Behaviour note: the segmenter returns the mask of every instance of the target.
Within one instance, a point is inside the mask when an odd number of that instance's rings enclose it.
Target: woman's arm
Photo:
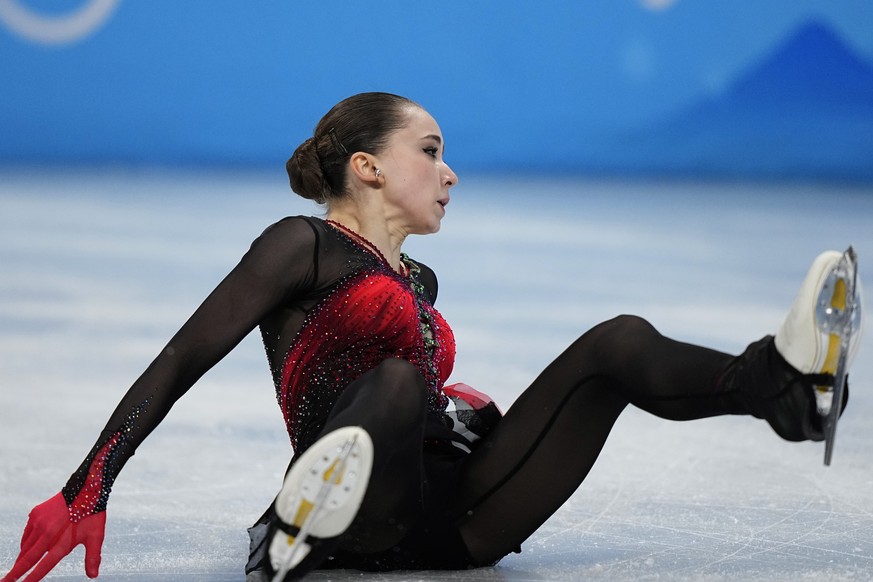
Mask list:
[[[139,445],[163,419],[177,400],[207,371],[223,358],[275,308],[289,299],[312,279],[311,259],[315,235],[302,219],[289,219],[273,225],[255,241],[239,263],[206,299],[131,387],[116,408],[88,456],[62,490],[74,520],[103,510],[115,477]]]
[[[225,356],[272,311],[314,283],[313,252],[317,238],[305,219],[284,219],[267,229],[254,243],[238,264],[206,299],[131,387],[119,403],[90,452],[61,491],[68,519],[59,519],[60,506],[55,498],[34,509],[28,527],[22,540],[22,552],[13,570],[4,580],[14,580],[35,565],[42,555],[26,551],[32,546],[45,543],[44,538],[58,535],[57,526],[77,529],[105,510],[111,488],[117,475],[137,448],[163,419],[177,400],[207,371]],[[50,551],[46,558],[55,559],[46,572],[77,544],[72,544],[60,557]]]

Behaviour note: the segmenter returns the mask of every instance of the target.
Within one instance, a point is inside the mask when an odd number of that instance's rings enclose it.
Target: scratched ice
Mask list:
[[[863,279],[873,280],[873,187],[633,183],[525,180],[502,183],[468,178],[456,190],[440,235],[410,240],[409,253],[436,268],[442,280],[438,305],[456,330],[460,354],[453,378],[491,393],[506,407],[545,364],[583,330],[620,312],[639,313],[671,336],[733,352],[778,326],[810,261],[821,249],[856,245]],[[32,174],[6,171],[0,180],[0,492],[0,570],[11,566],[29,507],[55,493],[88,450],[123,391],[265,226],[282,215],[313,212],[274,176],[113,173]],[[761,422],[739,417],[673,424],[631,409],[621,418],[592,473],[575,495],[515,554],[494,567],[466,572],[315,573],[313,580],[457,581],[592,580],[863,580],[873,578],[873,428],[873,342],[864,344],[852,374],[852,400],[841,424],[832,468],[822,468],[822,445],[783,443]],[[271,502],[290,454],[258,338],[253,334],[184,398],[123,471],[111,498],[101,580],[113,581],[238,581],[247,550],[245,528]],[[54,572],[53,580],[83,580],[81,549]]]

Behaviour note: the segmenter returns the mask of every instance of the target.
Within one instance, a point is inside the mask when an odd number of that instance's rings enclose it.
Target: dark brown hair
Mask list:
[[[286,164],[292,190],[300,196],[323,204],[346,196],[346,163],[354,152],[377,154],[384,150],[391,134],[405,126],[408,118],[403,109],[417,104],[407,98],[387,93],[373,92],[357,94],[338,103],[319,121],[311,137],[299,146]]]

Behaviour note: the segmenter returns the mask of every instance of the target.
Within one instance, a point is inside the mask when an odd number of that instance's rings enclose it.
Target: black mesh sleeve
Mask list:
[[[207,371],[227,354],[271,312],[311,286],[316,276],[314,263],[316,236],[310,224],[301,218],[287,218],[269,227],[253,244],[237,265],[205,300],[134,383],[119,403],[89,454],[64,487],[63,494],[74,521],[105,509],[110,490],[119,472],[141,443],[163,419],[177,400]]]

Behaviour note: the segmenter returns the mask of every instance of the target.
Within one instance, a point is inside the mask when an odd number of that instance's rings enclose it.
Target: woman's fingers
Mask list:
[[[85,567],[86,575],[91,578],[97,577],[101,560],[101,553],[105,530],[106,513],[102,512],[88,516],[75,523],[71,521],[67,507],[61,495],[59,494],[46,502],[37,506],[30,515],[22,537],[20,553],[11,570],[0,582],[15,582],[22,576],[29,572],[23,582],[34,582],[39,581],[78,545],[82,543],[85,547]]]

